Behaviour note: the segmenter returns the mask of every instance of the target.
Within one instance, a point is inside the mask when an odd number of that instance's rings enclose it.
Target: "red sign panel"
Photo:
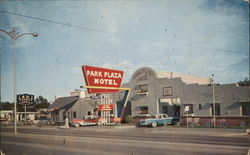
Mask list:
[[[84,65],[83,64],[82,68],[86,84],[88,86],[105,87],[120,88],[123,76],[123,71],[116,70],[103,68],[96,67]],[[117,92],[120,90],[108,89],[104,89],[88,88],[88,92],[91,94],[92,93],[110,93]]]
[[[98,107],[98,111],[112,111],[113,107],[113,104],[100,104]]]

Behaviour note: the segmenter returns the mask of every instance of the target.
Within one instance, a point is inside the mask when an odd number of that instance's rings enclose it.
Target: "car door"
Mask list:
[[[157,124],[160,125],[164,125],[164,120],[162,115],[158,115],[157,118]]]
[[[169,124],[171,124],[171,121],[166,114],[164,114],[162,115],[163,119],[162,117],[164,125]]]

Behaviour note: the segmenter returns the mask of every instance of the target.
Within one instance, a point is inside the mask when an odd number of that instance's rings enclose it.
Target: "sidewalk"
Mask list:
[[[160,128],[152,128],[149,132],[157,133],[172,134],[184,134],[195,135],[212,136],[220,137],[235,136],[247,136],[246,129],[237,129],[219,128],[183,128],[167,127],[164,127]],[[155,129],[157,130],[154,130]]]
[[[114,125],[110,126],[89,126],[79,127],[77,128],[73,127],[67,128],[68,132],[72,132],[77,131],[77,132],[86,131],[107,132],[128,132],[132,131],[137,132],[144,132],[150,134],[183,134],[194,135],[213,136],[222,137],[227,136],[250,136],[246,134],[246,129],[242,129],[218,128],[189,128],[170,126],[165,126],[153,128],[151,127],[136,127],[133,125]],[[66,130],[64,129],[59,128],[59,126],[43,126],[39,127],[35,126],[18,126],[18,128],[27,129],[50,130]],[[13,127],[6,127],[9,128],[15,128]]]

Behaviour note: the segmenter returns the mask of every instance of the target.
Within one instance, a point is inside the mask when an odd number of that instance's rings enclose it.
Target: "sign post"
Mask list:
[[[17,96],[17,103],[23,105],[24,105],[25,111],[25,123],[26,125],[27,116],[26,118],[27,105],[33,104],[34,100],[34,95],[28,94],[20,94],[18,95]]]
[[[118,114],[119,120],[121,120],[123,116],[126,105],[129,95],[130,89],[128,88],[120,88],[123,76],[123,71],[116,70],[96,67],[84,65],[83,64],[82,69],[84,76],[86,85],[85,88],[87,88],[89,94],[98,93],[116,93],[120,91],[121,90],[125,90],[125,94],[122,103],[121,107]],[[110,122],[110,111],[109,104],[111,104],[107,101],[108,97],[104,97],[104,104],[105,110],[100,110],[104,119],[104,121]],[[109,120],[106,119],[109,118]],[[113,110],[113,105],[112,108]]]
[[[26,114],[27,108],[26,110],[27,106],[25,104],[25,123],[26,125],[27,116],[26,118]]]
[[[186,120],[187,124],[187,129],[188,127],[188,114],[190,110],[190,107],[189,106],[185,106],[184,112],[185,110],[187,117],[187,122]]]

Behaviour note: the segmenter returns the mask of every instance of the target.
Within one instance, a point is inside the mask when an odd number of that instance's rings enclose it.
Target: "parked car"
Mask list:
[[[6,121],[9,120],[5,117],[0,117],[0,121]]]
[[[40,116],[42,117],[38,118],[38,124],[48,124],[49,120],[46,116]]]
[[[179,121],[179,118],[175,117],[168,117],[168,115],[166,114],[155,114],[157,115],[152,115],[151,117],[144,119],[142,119],[140,120],[138,125],[141,126],[150,126],[154,127],[166,125],[175,124]]]
[[[77,127],[84,126],[97,125],[99,121],[99,120],[98,116],[92,115],[88,115],[90,116],[85,116],[81,119],[72,120],[71,123],[72,126]]]

